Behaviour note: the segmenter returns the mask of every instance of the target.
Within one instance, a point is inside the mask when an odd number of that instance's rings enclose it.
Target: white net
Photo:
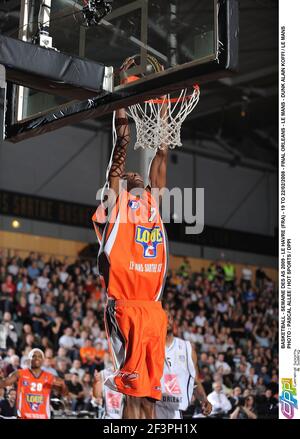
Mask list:
[[[128,115],[134,119],[136,126],[136,132],[137,138],[134,149],[143,148],[147,148],[154,149],[167,147],[171,149],[182,146],[181,137],[181,128],[182,124],[188,115],[193,111],[199,100],[200,94],[200,90],[198,86],[194,86],[192,94],[188,95],[188,89],[183,89],[177,98],[171,98],[170,94],[165,95],[163,98],[151,100],[128,107]],[[164,116],[162,118],[162,108],[165,108]]]

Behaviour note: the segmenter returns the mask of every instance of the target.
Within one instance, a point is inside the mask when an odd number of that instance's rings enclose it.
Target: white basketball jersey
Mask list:
[[[172,344],[168,347],[165,348],[165,359],[163,376],[161,380],[162,394],[162,399],[156,403],[157,408],[164,408],[175,411],[182,410],[186,410],[190,404],[193,392],[195,377],[196,373],[192,358],[192,350],[190,342],[176,337],[175,336]]]
[[[105,369],[101,371],[103,386],[103,394],[104,404],[105,410],[103,418],[106,419],[122,419],[124,404],[124,396],[122,393],[112,390],[105,385],[105,380],[114,372],[109,369]]]

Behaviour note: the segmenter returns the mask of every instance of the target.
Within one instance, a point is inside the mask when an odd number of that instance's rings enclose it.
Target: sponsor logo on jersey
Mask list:
[[[139,202],[135,200],[130,200],[128,204],[129,207],[133,210],[137,210],[139,207]]]
[[[185,355],[179,355],[179,359],[181,362],[185,362]]]
[[[44,401],[44,397],[43,395],[33,394],[27,394],[26,396],[26,400],[30,407],[32,411],[38,411],[40,406]]]
[[[178,382],[177,375],[173,374],[167,374],[165,375],[164,376],[165,387],[166,393],[173,395],[180,394],[181,394],[181,390]]]
[[[137,226],[136,230],[136,234],[135,241],[143,246],[143,256],[146,258],[155,258],[157,255],[157,248],[158,244],[162,244],[163,240],[163,237],[161,229],[158,225],[151,229],[141,226]]]
[[[23,380],[22,382],[22,386],[26,386],[25,387],[29,386],[29,382],[27,380]]]

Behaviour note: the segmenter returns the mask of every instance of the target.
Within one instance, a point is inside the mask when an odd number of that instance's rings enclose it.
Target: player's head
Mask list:
[[[31,368],[33,369],[37,369],[41,367],[43,363],[44,359],[44,354],[42,350],[37,348],[33,349],[32,349],[29,354],[28,357],[31,363]]]
[[[129,193],[132,189],[137,188],[143,188],[145,187],[144,182],[142,178],[138,173],[132,172],[127,172],[121,175],[121,179],[124,180],[127,186],[127,190]]]

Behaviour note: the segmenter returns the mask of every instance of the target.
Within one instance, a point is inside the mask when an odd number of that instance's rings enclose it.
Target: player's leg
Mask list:
[[[140,412],[142,420],[143,419],[155,419],[155,400],[154,400],[150,398],[141,398],[141,408]]]
[[[142,398],[126,395],[123,413],[123,419],[140,419],[141,406],[141,402]]]

